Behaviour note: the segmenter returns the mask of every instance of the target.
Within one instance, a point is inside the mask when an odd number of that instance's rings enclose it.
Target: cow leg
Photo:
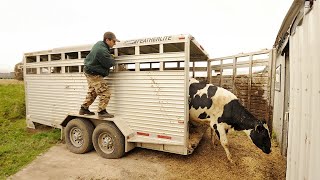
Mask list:
[[[221,144],[223,147],[226,153],[227,157],[229,161],[229,162],[233,163],[232,157],[229,150],[228,145],[229,147],[228,142],[228,140],[226,134],[226,132],[223,126],[224,125],[219,125],[218,123],[217,128],[217,129],[220,135],[220,140]]]
[[[210,130],[211,128],[211,140],[213,145],[217,146],[218,144],[219,139],[216,132],[217,130],[211,127]]]

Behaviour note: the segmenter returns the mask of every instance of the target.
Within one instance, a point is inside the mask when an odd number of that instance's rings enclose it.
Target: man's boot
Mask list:
[[[95,113],[90,111],[88,108],[84,108],[82,105],[79,112],[80,115],[95,115]]]
[[[115,116],[111,114],[110,114],[105,110],[101,110],[103,111],[98,112],[98,117],[101,118],[112,118]]]

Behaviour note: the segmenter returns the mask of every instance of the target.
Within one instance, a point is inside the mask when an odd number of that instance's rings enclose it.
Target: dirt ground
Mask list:
[[[95,151],[84,154],[73,154],[67,150],[65,144],[59,144],[50,149],[47,153],[41,155],[34,161],[22,170],[8,179],[68,179],[89,180],[122,179],[217,179],[222,180],[226,179],[230,180],[235,179],[280,180],[285,178],[286,163],[284,158],[280,154],[279,148],[274,141],[272,147],[272,151],[269,155],[265,154],[252,143],[243,132],[231,132],[228,136],[230,144],[230,151],[236,164],[228,163],[223,147],[219,144],[216,148],[211,143],[208,130],[199,145],[191,155],[186,156],[145,149],[136,148],[128,153],[121,159],[105,159],[97,155]]]
[[[23,81],[19,81],[14,79],[0,79],[0,85],[9,84],[23,84]]]

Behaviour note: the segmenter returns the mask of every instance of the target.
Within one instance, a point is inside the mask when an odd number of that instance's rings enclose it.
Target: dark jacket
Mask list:
[[[98,41],[92,48],[90,52],[87,56],[84,61],[84,72],[88,74],[96,75],[100,75],[104,77],[109,75],[110,68],[115,65],[115,61],[111,54],[110,53],[110,49],[108,45],[104,42],[102,41]]]

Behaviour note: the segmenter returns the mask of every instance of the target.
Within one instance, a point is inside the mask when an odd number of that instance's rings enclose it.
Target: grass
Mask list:
[[[0,83],[0,179],[4,179],[18,171],[33,160],[40,154],[48,150],[52,146],[58,142],[60,138],[60,130],[52,128],[45,128],[38,130],[33,130],[26,128],[25,110],[24,87],[22,83]]]

